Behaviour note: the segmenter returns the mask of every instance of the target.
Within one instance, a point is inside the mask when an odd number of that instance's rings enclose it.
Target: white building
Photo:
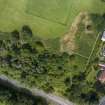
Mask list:
[[[105,31],[104,31],[101,39],[104,43],[105,41]]]

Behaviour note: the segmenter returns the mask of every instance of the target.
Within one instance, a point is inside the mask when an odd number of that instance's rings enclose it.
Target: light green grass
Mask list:
[[[28,13],[42,18],[47,19],[51,21],[57,22],[62,24],[66,24],[66,21],[69,14],[70,6],[70,2],[69,4],[70,0],[50,0],[52,1],[46,0],[41,1],[43,0],[31,0],[27,2],[27,8],[28,6],[27,11]]]
[[[32,29],[35,35],[38,35],[44,37],[55,37],[62,34],[65,30],[65,27],[57,23],[56,23],[46,20],[45,19],[30,15],[25,12],[26,10],[26,5],[27,1],[26,0],[22,1],[24,0],[0,0],[1,4],[0,2],[0,30],[3,31],[11,31],[15,29],[19,29],[24,25],[29,25]]]
[[[68,29],[70,25],[75,18],[81,10],[82,11],[88,11],[96,13],[102,13],[105,11],[105,7],[104,3],[101,3],[100,0],[86,0],[88,1],[83,0],[79,0],[73,1],[75,0],[69,0],[69,3],[67,4],[67,2],[68,0],[65,1],[64,6],[63,3],[64,0],[59,4],[60,6],[60,8],[56,7],[58,6],[52,2],[48,0],[44,0],[44,4],[45,3],[47,2],[49,5],[50,3],[49,8],[48,6],[48,5],[45,7],[45,6],[41,0],[34,0],[34,2],[28,0],[0,0],[0,30],[5,31],[11,31],[15,29],[19,29],[25,24],[29,25],[32,29],[35,35],[42,36],[40,37],[47,38],[45,37],[50,38],[58,37],[64,34]],[[26,4],[28,3],[30,4],[32,2],[35,7],[32,6],[33,7],[33,11],[35,11],[36,12],[32,14],[34,14],[40,12],[41,16],[41,18],[31,14],[27,12],[27,9],[29,9],[29,11],[32,11],[32,8]],[[62,25],[53,21],[54,20],[56,20],[56,18],[58,22],[58,19],[61,23],[65,23],[64,22],[68,24],[67,26]],[[53,9],[51,8],[56,8],[56,12],[51,10]],[[39,9],[41,5],[41,7],[40,11]],[[53,3],[52,6],[51,5],[51,3]],[[47,8],[46,9],[47,6],[48,8],[48,11]],[[45,17],[46,19],[42,18]],[[52,18],[56,17],[55,18],[55,19]],[[69,10],[67,9],[70,8]],[[47,15],[49,16],[44,16]],[[66,14],[65,12],[66,10]],[[67,22],[66,20],[67,18]],[[47,11],[47,14],[46,12]],[[47,19],[49,20],[46,20]]]

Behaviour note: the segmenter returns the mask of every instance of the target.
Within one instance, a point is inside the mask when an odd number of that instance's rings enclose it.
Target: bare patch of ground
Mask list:
[[[86,12],[80,12],[79,14],[74,21],[71,26],[67,33],[61,38],[60,43],[60,51],[62,52],[66,52],[70,54],[76,49],[78,48],[75,46],[75,36],[79,29],[79,26],[82,22],[85,26],[85,30],[84,28],[86,34],[89,34],[94,32],[91,30],[92,22],[90,18],[88,13]]]

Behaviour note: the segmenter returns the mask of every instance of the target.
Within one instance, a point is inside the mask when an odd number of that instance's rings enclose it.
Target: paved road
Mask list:
[[[12,89],[15,89],[16,91],[23,92],[26,94],[33,96],[33,97],[40,96],[46,99],[47,100],[51,101],[59,105],[75,105],[73,103],[64,98],[58,96],[52,95],[54,94],[49,94],[43,91],[36,88],[31,89],[22,84],[21,84],[18,82],[14,80],[10,79],[3,75],[1,75],[0,78],[0,84],[8,87]]]
[[[62,98],[58,96],[56,96],[52,94],[48,94],[43,91],[35,89],[31,91],[33,92],[32,93],[39,95],[37,96],[42,96],[43,97],[56,103],[56,104],[63,105],[74,105],[74,104],[66,99]]]

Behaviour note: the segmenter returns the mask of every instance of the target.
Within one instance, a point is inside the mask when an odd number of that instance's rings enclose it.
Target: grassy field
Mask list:
[[[71,1],[67,0],[66,1],[64,0],[54,0],[49,2],[48,0],[43,0],[45,1],[39,0],[31,0],[27,2],[27,8],[28,6],[27,11],[28,13],[42,18],[46,19],[50,21],[56,22],[62,25],[63,23],[65,26],[67,19],[67,18],[69,14],[70,7],[70,3],[69,2]]]
[[[29,0],[31,1],[25,0],[0,0],[0,30],[5,31],[11,31],[15,29],[20,29],[22,25],[26,24],[30,26],[34,32],[34,34],[45,38],[47,37],[51,38],[58,37],[64,34],[68,29],[70,25],[74,19],[80,11],[88,11],[96,13],[103,13],[105,9],[104,3],[101,3],[100,0],[87,0],[89,1],[79,0],[74,1],[72,0],[65,0],[67,1],[62,0],[60,3],[60,0],[54,0],[52,1],[44,0],[44,2],[40,0]],[[68,24],[66,25],[61,25],[63,24]],[[98,6],[99,8],[96,7]]]
[[[78,48],[74,51],[84,56],[89,57],[90,54],[95,42],[97,35],[98,35],[97,32],[95,32],[91,34],[86,34],[84,30],[84,26],[80,25],[79,30],[76,35],[75,40],[75,42],[77,47]],[[95,28],[94,31],[96,30]]]

